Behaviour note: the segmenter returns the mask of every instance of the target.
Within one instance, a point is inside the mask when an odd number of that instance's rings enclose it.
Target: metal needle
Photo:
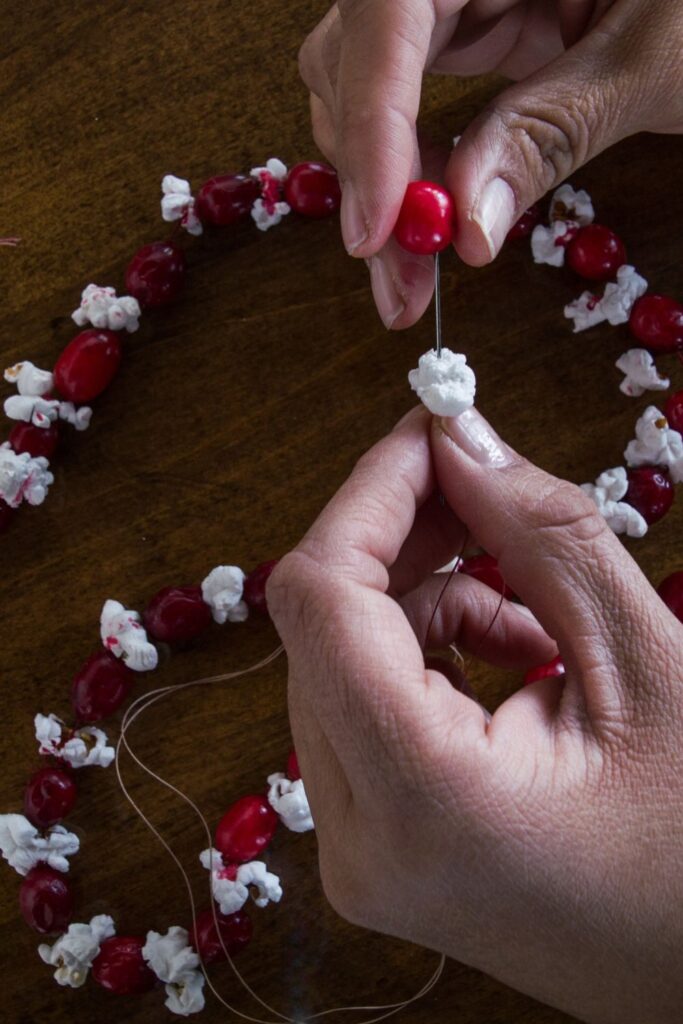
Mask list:
[[[434,290],[435,312],[436,346],[437,357],[441,359],[442,345],[441,304],[440,269],[439,252],[436,252],[434,259]]]

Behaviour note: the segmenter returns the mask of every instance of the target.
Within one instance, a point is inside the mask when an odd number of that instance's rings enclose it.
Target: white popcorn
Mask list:
[[[534,229],[531,235],[531,246],[534,262],[538,264],[546,264],[556,267],[564,266],[566,247],[576,232],[577,224],[571,221],[556,220],[549,226],[539,224]]]
[[[0,447],[0,496],[11,508],[16,508],[24,501],[32,505],[40,505],[45,499],[49,487],[54,481],[53,475],[48,469],[48,460],[42,456],[35,458],[25,452],[18,454],[14,452],[9,443],[5,442]]]
[[[594,210],[590,196],[585,190],[575,191],[570,184],[564,184],[557,189],[552,196],[550,210],[550,221],[558,220],[576,222],[582,227],[594,221]]]
[[[163,220],[169,222],[180,220],[181,225],[192,235],[197,236],[201,235],[204,228],[195,211],[195,200],[191,193],[190,186],[188,181],[169,174],[163,177],[161,186],[162,190],[161,210]]]
[[[53,373],[39,369],[31,362],[26,360],[4,370],[4,376],[5,380],[16,385],[19,395],[34,397],[41,397],[50,392],[54,384]]]
[[[170,1011],[180,1015],[187,1016],[203,1009],[205,1003],[203,989],[205,978],[199,967],[200,962],[198,954],[188,943],[188,932],[182,927],[172,926],[164,936],[151,930],[147,933],[145,945],[142,949],[142,956],[156,976],[166,985],[167,998],[165,1004]]]
[[[287,175],[287,168],[283,162],[276,158],[270,158],[264,167],[256,167],[251,170],[251,176],[261,183],[261,197],[254,202],[251,212],[251,216],[259,230],[264,231],[280,223],[281,219],[290,212],[290,206],[285,202],[280,200],[280,194],[281,186]]]
[[[672,481],[676,483],[683,482],[683,437],[681,433],[669,427],[667,419],[661,411],[654,406],[648,406],[636,424],[636,439],[629,442],[624,454],[628,465],[634,467],[649,465],[668,467]]]
[[[138,301],[130,296],[117,297],[115,289],[111,287],[104,287],[91,283],[83,290],[80,305],[72,314],[72,318],[77,325],[83,326],[90,322],[94,327],[108,329],[114,331],[124,329],[130,333],[138,330],[141,311]]]
[[[568,319],[573,320],[573,329],[575,333],[585,330],[605,320],[605,316],[598,297],[589,291],[584,291],[581,296],[564,307],[564,316]]]
[[[97,915],[91,919],[90,923],[72,923],[65,934],[61,935],[52,946],[42,943],[38,948],[39,955],[45,963],[56,967],[54,978],[60,985],[78,989],[84,984],[93,962],[99,953],[101,944],[105,939],[113,936],[115,932],[113,920],[109,915]]]
[[[156,668],[158,661],[158,653],[154,645],[148,641],[146,632],[140,621],[139,613],[125,609],[120,602],[109,599],[104,604],[100,619],[100,629],[102,641],[106,649],[124,661],[128,667],[136,671],[148,671]]]
[[[292,831],[300,833],[315,829],[302,778],[291,782],[283,773],[276,773],[269,776],[267,780],[269,785],[268,800],[271,806],[276,812],[285,826]]]
[[[616,367],[624,373],[625,377],[620,386],[620,390],[628,396],[639,397],[647,390],[667,390],[670,385],[669,379],[660,376],[651,354],[646,349],[630,349],[621,356],[615,363]]]
[[[467,364],[466,357],[443,347],[440,358],[434,349],[423,354],[419,360],[418,368],[410,371],[408,378],[410,385],[423,403],[434,415],[456,417],[475,403],[476,379],[474,372]]]
[[[4,403],[4,411],[8,418],[18,421],[29,423],[41,428],[47,428],[58,418],[60,402],[56,400],[47,400],[40,397],[18,395],[9,396]]]
[[[176,982],[170,983],[165,986],[167,997],[165,1005],[169,1011],[185,1017],[202,1010],[205,1005],[205,999],[203,991],[205,977],[201,969],[188,973]]]
[[[636,300],[646,293],[647,287],[647,281],[637,273],[634,267],[624,263],[618,270],[616,282],[610,282],[606,284],[604,293],[600,303],[600,308],[605,318],[611,325],[616,326],[629,320],[631,310]]]
[[[241,569],[235,566],[218,566],[212,570],[202,582],[201,587],[203,600],[211,609],[214,621],[223,625],[226,621],[237,622],[245,621],[248,616],[248,606],[242,599],[245,574]]]
[[[616,467],[605,471],[597,478],[595,485],[582,483],[581,488],[596,504],[600,513],[605,519],[609,527],[617,534],[625,533],[629,536],[639,538],[646,534],[648,527],[647,522],[633,506],[620,500],[628,491],[628,479],[625,467]]]
[[[63,760],[73,768],[92,766],[108,767],[114,759],[115,751],[113,747],[108,746],[106,733],[92,725],[78,730],[65,730],[63,722],[53,714],[45,715],[38,713],[34,718],[35,736],[39,742],[39,754],[52,756]]]
[[[251,216],[259,230],[265,231],[274,226],[278,225],[284,216],[290,213],[290,207],[285,201],[278,201],[271,204],[267,204],[260,198],[254,201],[251,212]]]
[[[224,868],[221,853],[214,849],[206,849],[200,855],[200,861],[205,868],[211,872],[212,893],[222,913],[231,914],[241,909],[249,898],[249,886],[255,886],[258,894],[253,898],[257,907],[265,907],[270,901],[278,903],[283,895],[279,877],[269,872],[264,862],[254,861],[236,867]]]
[[[56,871],[67,872],[69,868],[68,857],[77,853],[79,848],[79,838],[60,825],[53,826],[42,836],[26,817],[20,814],[9,813],[0,816],[0,850],[5,860],[21,875],[25,875],[39,863],[45,863]]]
[[[284,182],[287,176],[288,170],[285,164],[277,158],[270,158],[266,163],[265,167],[256,167],[251,169],[250,175],[262,182],[265,177],[270,176],[279,182]]]
[[[70,424],[78,431],[84,431],[89,427],[92,416],[92,408],[85,406],[81,406],[76,408],[72,402],[60,402],[58,411],[60,419]]]

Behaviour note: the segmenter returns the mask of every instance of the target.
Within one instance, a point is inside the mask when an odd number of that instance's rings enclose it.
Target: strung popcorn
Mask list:
[[[540,224],[535,227],[531,235],[531,246],[534,262],[538,264],[546,264],[556,267],[563,267],[565,260],[565,249],[578,230],[578,225],[574,221],[556,220],[549,226]]]
[[[54,380],[51,372],[38,369],[31,361],[24,361],[4,370],[4,380],[16,384],[19,395],[37,397],[41,397],[50,392],[53,387]]]
[[[24,501],[31,505],[40,505],[45,500],[49,486],[54,482],[54,476],[48,469],[49,463],[45,457],[32,457],[27,452],[15,453],[7,441],[0,446],[0,498],[12,508],[16,508]]]
[[[142,949],[142,956],[159,980],[165,983],[167,998],[164,1005],[172,1012],[184,1016],[201,1011],[205,1004],[203,989],[205,978],[199,967],[200,961],[198,955],[188,942],[188,932],[182,927],[172,926],[164,936],[152,930],[147,933],[146,942]]]
[[[636,439],[629,442],[624,454],[628,465],[634,467],[651,465],[668,467],[672,481],[676,483],[683,482],[683,437],[681,433],[669,427],[667,419],[660,410],[650,405],[636,422]]]
[[[58,418],[60,402],[56,400],[48,400],[35,396],[24,396],[19,394],[8,397],[4,403],[4,411],[8,418],[32,424],[38,427],[47,428]]]
[[[203,233],[203,226],[195,212],[195,200],[191,193],[190,186],[188,181],[169,174],[163,177],[161,185],[162,190],[161,209],[163,220],[169,222],[180,220],[181,226],[187,230],[191,235],[198,236]]]
[[[551,222],[557,221],[574,222],[582,226],[592,223],[594,219],[594,210],[590,196],[585,190],[576,191],[570,184],[564,184],[554,192],[551,201],[549,218]]]
[[[251,216],[259,230],[264,231],[280,223],[282,217],[290,212],[290,208],[288,204],[280,199],[282,186],[287,174],[287,167],[278,158],[271,158],[267,162],[265,167],[252,168],[251,175],[259,181],[261,186],[261,197],[254,202],[251,212]]]
[[[90,766],[108,767],[115,758],[115,749],[107,745],[107,735],[101,730],[92,726],[73,731],[64,729],[64,723],[53,714],[43,715],[39,713],[34,717],[35,735],[39,745],[39,754],[44,755],[51,755],[64,761],[74,768]]]
[[[222,914],[232,914],[241,909],[249,898],[249,886],[256,887],[258,895],[253,897],[257,907],[266,907],[270,901],[279,902],[282,896],[282,890],[278,876],[269,872],[264,862],[254,861],[239,865],[224,866],[220,852],[214,849],[206,849],[200,855],[200,861],[205,868],[211,872],[212,892]]]
[[[44,863],[54,870],[65,872],[69,870],[68,857],[76,854],[79,849],[79,838],[60,825],[52,826],[43,837],[24,815],[11,813],[0,815],[0,850],[4,858],[20,875],[25,876],[39,863]]]
[[[595,503],[610,528],[617,534],[626,534],[631,537],[641,538],[648,530],[647,522],[633,506],[621,500],[628,490],[628,479],[625,467],[616,467],[601,473],[594,484],[582,484],[581,488]]]
[[[597,324],[604,322],[605,317],[601,308],[599,297],[588,291],[584,291],[579,297],[564,307],[564,316],[568,319],[573,320],[573,329],[575,333],[585,330]]]
[[[73,923],[69,925],[67,932],[60,936],[52,945],[42,943],[38,948],[38,953],[44,963],[57,967],[53,976],[59,985],[78,989],[84,984],[93,962],[100,952],[101,943],[115,934],[113,919],[108,915],[95,915],[89,923]]]
[[[661,377],[658,372],[652,356],[646,349],[631,349],[624,353],[615,363],[616,367],[624,373],[625,377],[620,386],[620,390],[628,396],[639,397],[647,390],[667,390],[670,385],[669,379]]]
[[[77,325],[82,326],[90,322],[94,327],[108,329],[114,331],[124,329],[130,333],[138,330],[141,311],[138,301],[130,296],[117,297],[115,288],[98,286],[91,283],[83,291],[80,305],[72,314],[72,318]]]
[[[92,408],[85,406],[76,407],[72,402],[59,402],[59,418],[73,426],[78,431],[84,431],[89,427],[92,416]]]
[[[244,622],[248,616],[248,606],[242,599],[245,574],[241,569],[235,566],[218,566],[211,571],[201,584],[202,596],[204,601],[211,609],[214,621],[223,625],[226,621],[235,622]]]
[[[156,668],[158,661],[158,653],[154,645],[148,641],[146,632],[140,621],[139,613],[125,609],[120,602],[109,599],[104,604],[100,618],[101,636],[104,645],[111,653],[125,661],[126,665],[135,671],[148,671]]]
[[[268,798],[269,803],[280,817],[283,824],[292,831],[301,833],[314,829],[314,825],[304,787],[302,779],[291,781],[282,773],[276,773],[269,776],[267,780],[269,785]]]
[[[418,368],[410,371],[408,378],[410,385],[423,403],[434,415],[445,416],[457,416],[474,404],[476,381],[474,372],[468,365],[464,355],[443,348],[439,357],[434,349],[423,354],[419,360]]]
[[[647,281],[636,272],[634,267],[624,264],[617,270],[617,282],[610,282],[605,286],[604,295],[600,298],[585,290],[580,297],[564,307],[564,316],[574,321],[573,328],[575,333],[586,329],[606,320],[614,326],[627,322],[635,301],[647,291]]]

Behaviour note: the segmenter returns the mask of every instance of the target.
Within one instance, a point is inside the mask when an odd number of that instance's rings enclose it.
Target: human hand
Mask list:
[[[430,300],[433,287],[432,259],[403,252],[390,237],[409,179],[422,176],[444,181],[456,204],[455,246],[463,261],[477,267],[495,258],[512,224],[533,203],[597,153],[638,131],[675,132],[683,131],[683,2],[653,4],[647,0],[406,0],[339,0],[305,42],[300,55],[301,73],[311,92],[313,129],[317,144],[339,171],[343,183],[342,230],[346,246],[353,255],[369,259],[372,287],[379,312],[387,327],[404,328],[419,319]],[[416,130],[422,78],[427,70],[463,76],[495,71],[520,81],[502,92],[468,127],[451,155],[420,152]]]
[[[269,581],[268,606],[287,650],[290,668],[289,699],[293,735],[316,826],[322,881],[329,900],[341,915],[361,925],[436,949],[587,1021],[607,1024],[661,1024],[680,1020],[683,984],[683,627],[664,605],[592,504],[578,488],[542,472],[508,448],[473,409],[453,421],[435,421],[423,410],[414,411],[364,457],[296,549],[281,561]],[[504,577],[538,619],[538,624],[506,600],[488,634],[500,598],[481,583],[456,573],[436,616],[431,636],[439,646],[454,642],[499,664],[520,668],[549,660],[559,650],[567,675],[522,687],[487,719],[480,705],[450,685],[441,673],[425,669],[421,643],[444,577],[432,573],[460,549],[466,531],[499,560]],[[451,506],[441,507],[437,487]]]

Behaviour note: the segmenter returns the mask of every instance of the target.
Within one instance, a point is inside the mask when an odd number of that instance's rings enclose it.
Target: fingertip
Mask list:
[[[407,328],[418,321],[431,301],[434,283],[433,261],[431,257],[412,256],[404,252],[392,241],[368,261],[373,295],[380,316],[387,329],[394,330]]]

